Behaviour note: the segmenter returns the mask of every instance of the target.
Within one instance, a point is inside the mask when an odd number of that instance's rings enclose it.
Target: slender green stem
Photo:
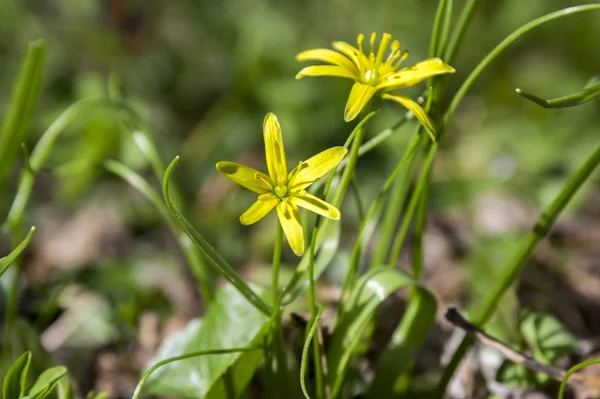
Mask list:
[[[446,7],[447,0],[439,0],[438,5],[434,21],[430,43],[429,52],[429,58],[435,57],[438,53],[439,44],[440,38],[440,32],[442,29]]]
[[[387,255],[396,231],[397,223],[410,187],[411,177],[415,169],[417,156],[410,158],[407,166],[404,170],[398,177],[394,184],[384,215],[379,237],[376,248],[371,259],[371,265],[380,265],[384,264]],[[423,135],[418,144],[423,146],[423,142],[428,139]],[[419,125],[415,131],[415,137],[418,137]]]
[[[359,223],[364,219],[364,205],[361,197],[360,190],[357,179],[355,173],[352,177],[351,181],[351,185],[352,191],[356,204],[357,212]]]
[[[585,162],[569,180],[551,204],[540,216],[537,222],[530,231],[514,255],[504,268],[500,277],[473,314],[471,322],[476,325],[481,326],[487,322],[494,312],[499,301],[516,280],[527,260],[537,245],[546,235],[561,212],[586,180],[600,163],[600,146],[598,146]],[[450,380],[462,358],[473,341],[467,337],[465,337],[445,370],[436,390],[436,397],[442,397]]]
[[[448,42],[449,35],[452,17],[454,5],[454,0],[447,0],[446,5],[446,9],[443,22],[441,36],[436,55],[441,58],[445,52]]]
[[[131,398],[133,399],[138,399],[146,382],[153,372],[165,365],[178,361],[196,357],[211,355],[229,354],[254,351],[263,349],[260,347],[251,347],[247,348],[239,348],[221,349],[192,352],[186,354],[165,359],[155,364],[146,371],[138,383]]]
[[[558,399],[563,399],[566,386],[568,380],[571,375],[583,368],[593,365],[600,364],[600,358],[595,358],[597,359],[592,359],[585,361],[579,363],[570,368],[565,374],[561,382],[559,391],[558,395]]]
[[[391,266],[395,264],[400,255],[401,250],[410,225],[411,220],[419,202],[421,196],[428,182],[428,177],[429,171],[433,163],[434,156],[435,156],[438,144],[432,144],[424,161],[419,179],[412,195],[405,214],[398,234],[392,246],[391,252],[386,264]]]
[[[600,4],[591,4],[566,8],[546,15],[533,20],[519,28],[509,35],[492,50],[476,67],[461,86],[453,98],[443,118],[443,126],[446,126],[463,98],[476,80],[480,75],[507,47],[526,33],[535,28],[556,19],[582,12],[600,10]]]
[[[535,95],[518,88],[516,89],[516,93],[532,101],[545,108],[562,108],[575,106],[587,102],[600,94],[600,85],[599,78],[597,77],[591,80],[583,89],[575,93],[565,96],[547,100]]]
[[[367,226],[375,216],[383,200],[396,179],[398,174],[413,155],[420,142],[420,136],[416,133],[404,154],[382,187],[380,191],[371,204],[365,217],[360,224],[354,244],[351,260],[343,282],[341,296],[343,303],[348,294],[356,276],[358,267],[360,261],[362,250],[362,241],[364,232]],[[338,321],[341,314],[342,308],[341,306],[338,311]],[[371,264],[372,268],[380,265]]]
[[[277,304],[278,297],[279,275],[281,256],[282,245],[283,237],[283,230],[278,220],[276,222],[276,232],[274,248],[273,252],[272,271],[272,297],[273,305]]]
[[[475,13],[476,9],[480,2],[480,0],[467,0],[467,2],[462,10],[458,20],[456,29],[454,31],[444,55],[444,61],[451,65],[455,58],[458,50]]]
[[[316,332],[317,331],[322,314],[323,310],[323,306],[320,306],[317,311],[312,321],[308,324],[307,328],[307,332],[302,352],[301,360],[300,375],[300,383],[302,391],[306,399],[311,399],[306,386],[306,373],[308,369],[309,350],[312,340],[317,337]],[[317,388],[317,396],[319,391]]]
[[[423,192],[421,193],[417,210],[417,214],[415,218],[414,235],[412,254],[412,266],[413,278],[417,281],[421,278],[424,260],[423,243],[423,238],[425,230],[427,218],[427,204],[431,173],[429,170],[425,178],[427,180],[424,184]]]
[[[316,390],[317,399],[323,397],[324,389],[324,382],[319,341],[317,336],[312,333],[311,335],[311,325],[320,318],[318,309],[316,303],[316,295],[314,270],[315,252],[317,232],[317,227],[315,224],[311,237],[308,274],[309,280],[309,289],[308,293],[309,299],[310,317],[311,323],[307,324],[306,335],[306,340],[312,340],[314,335],[313,345],[313,358],[315,374]]]

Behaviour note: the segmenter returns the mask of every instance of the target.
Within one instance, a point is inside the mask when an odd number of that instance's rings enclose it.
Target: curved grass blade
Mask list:
[[[194,228],[185,218],[175,206],[169,193],[169,185],[171,174],[179,159],[178,155],[169,165],[166,170],[164,175],[162,184],[164,200],[170,212],[175,218],[183,230],[194,244],[203,252],[212,267],[234,286],[246,299],[262,312],[268,316],[270,316],[272,312],[271,308],[256,294],[215,249]]]
[[[583,89],[573,94],[548,100],[542,98],[534,95],[519,88],[516,89],[516,93],[532,101],[545,108],[562,108],[575,106],[587,102],[600,94],[600,77],[593,77],[586,85]]]
[[[509,35],[493,49],[489,53],[475,68],[463,83],[454,96],[443,118],[443,126],[446,126],[458,106],[475,81],[480,75],[507,47],[526,33],[535,28],[556,19],[586,11],[600,11],[600,4],[585,5],[570,7],[542,16],[527,23],[517,29]],[[446,56],[446,62],[451,62]]]
[[[40,90],[45,61],[45,43],[42,39],[30,43],[18,77],[13,88],[13,92],[7,109],[0,133],[0,191],[3,187],[13,162],[18,153],[20,144],[25,140],[31,123],[34,109]]]
[[[348,301],[344,303],[340,319],[332,337],[327,358],[329,374],[328,376],[333,398],[339,395],[351,359],[364,330],[369,324],[381,303],[394,292],[403,288],[412,288],[415,299],[411,300],[404,316],[396,330],[388,348],[391,353],[382,356],[377,369],[382,374],[377,378],[370,393],[376,393],[380,397],[392,397],[393,384],[383,385],[389,381],[393,381],[412,358],[414,354],[426,337],[427,333],[433,322],[436,309],[435,301],[431,293],[413,280],[410,276],[400,270],[388,267],[380,267],[364,275],[357,283],[350,295]],[[399,353],[403,353],[401,357],[395,358]]]
[[[32,226],[28,234],[18,246],[5,257],[0,258],[0,278],[8,268],[22,252],[29,244],[31,241],[35,232],[35,228],[36,227]]]
[[[586,367],[597,364],[600,364],[600,358],[595,358],[597,359],[592,359],[585,361],[579,363],[570,368],[565,374],[561,382],[559,391],[558,395],[558,399],[563,399],[565,388],[566,390],[566,385],[570,377],[578,371]]]
[[[323,306],[319,306],[318,310],[315,318],[309,329],[303,348],[302,352],[300,372],[300,382],[302,391],[306,399],[311,399],[306,387],[306,373],[308,368],[309,358],[309,350],[313,341],[314,335],[319,325],[320,320],[323,312]]]
[[[20,356],[12,365],[4,377],[2,390],[3,398],[19,398],[25,395],[25,388],[29,366],[31,362],[32,353],[28,351]]]
[[[178,356],[171,357],[156,363],[146,371],[136,386],[132,399],[137,399],[141,393],[146,382],[153,372],[163,366],[178,361],[198,357],[210,355],[230,354],[247,352],[261,350],[261,347],[251,347],[249,348],[235,348],[223,349],[209,350],[193,352]]]

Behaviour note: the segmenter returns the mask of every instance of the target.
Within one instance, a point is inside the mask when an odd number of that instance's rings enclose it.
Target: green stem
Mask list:
[[[309,299],[310,317],[311,322],[307,324],[305,335],[306,340],[313,340],[313,356],[315,375],[316,394],[317,398],[322,398],[324,391],[323,373],[321,359],[320,347],[317,335],[314,335],[314,330],[311,335],[311,325],[320,318],[318,309],[316,305],[316,296],[315,283],[314,268],[315,252],[317,232],[317,227],[315,224],[311,237],[308,274],[309,282],[309,289],[308,293]]]
[[[391,266],[395,265],[400,255],[401,250],[410,225],[411,220],[416,208],[428,182],[428,176],[438,145],[437,143],[431,145],[424,161],[419,179],[412,195],[401,225],[400,230],[392,246],[391,252],[386,264]]]
[[[137,385],[132,396],[132,399],[138,399],[146,382],[153,372],[159,368],[170,363],[195,357],[210,355],[215,355],[248,352],[263,349],[260,347],[251,347],[249,348],[238,348],[222,349],[199,351],[186,354],[165,359],[157,363],[148,369],[144,374]]]
[[[438,53],[439,44],[440,38],[440,34],[441,28],[443,23],[447,0],[440,0],[437,9],[434,21],[430,43],[429,52],[429,58],[435,57]]]
[[[474,313],[471,322],[476,325],[481,326],[487,322],[494,312],[499,301],[506,292],[515,282],[527,260],[537,245],[546,235],[561,212],[594,170],[600,162],[600,146],[598,146],[585,162],[569,180],[551,204],[540,216],[537,222],[526,236],[518,250],[504,268],[500,278],[492,288]],[[472,343],[472,339],[465,337],[449,364],[445,369],[441,380],[436,388],[436,397],[442,397],[451,378],[460,361]]]
[[[457,23],[457,27],[454,31],[444,55],[444,61],[451,65],[455,59],[458,49],[460,46],[473,17],[480,0],[468,0],[461,12]]]
[[[351,184],[352,191],[356,204],[357,212],[359,223],[363,221],[364,217],[364,207],[362,199],[360,193],[360,188],[358,184],[358,182],[356,178],[356,174],[352,175]]]
[[[277,219],[276,235],[273,253],[272,272],[272,296],[273,306],[275,306],[277,302],[278,298],[279,272],[280,268],[281,252],[282,248],[283,234],[283,230],[278,220]]]
[[[414,235],[412,254],[412,266],[413,278],[417,281],[421,279],[424,259],[423,242],[423,238],[425,230],[427,217],[427,204],[431,173],[429,171],[426,175],[423,191],[420,198],[417,210],[417,214],[415,218]]]
[[[476,67],[461,86],[453,98],[443,118],[443,126],[447,125],[450,119],[463,98],[474,82],[491,62],[496,58],[511,44],[527,32],[541,25],[556,19],[582,12],[589,11],[600,10],[600,4],[591,4],[566,8],[546,15],[533,20],[519,28],[509,35],[490,52]]]
[[[404,170],[398,177],[394,184],[384,215],[379,238],[373,255],[371,261],[371,265],[380,265],[384,264],[387,255],[396,231],[398,220],[402,210],[410,186],[411,178],[415,168],[417,156],[410,158],[407,166]],[[422,128],[418,125],[413,136],[419,137],[418,131]],[[420,145],[429,138],[424,137],[419,140]]]
[[[351,286],[352,286],[356,275],[362,251],[362,241],[364,232],[367,226],[375,216],[381,203],[396,179],[398,174],[413,155],[420,142],[420,136],[416,134],[403,156],[396,166],[392,173],[387,179],[380,191],[371,204],[365,217],[360,224],[354,244],[351,260],[343,282],[341,296],[343,302],[347,296]],[[338,311],[338,321],[341,314],[342,306]],[[375,267],[380,265],[371,263],[371,267]]]

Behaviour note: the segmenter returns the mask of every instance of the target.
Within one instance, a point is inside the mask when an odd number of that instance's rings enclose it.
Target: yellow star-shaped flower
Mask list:
[[[288,172],[280,125],[277,118],[274,114],[270,113],[265,117],[263,127],[267,168],[269,176],[252,168],[228,161],[221,161],[216,164],[217,169],[227,177],[246,188],[259,194],[258,200],[240,216],[240,222],[245,225],[250,225],[257,222],[269,213],[272,209],[276,207],[278,217],[288,242],[293,251],[298,257],[304,253],[304,236],[298,207],[302,207],[325,217],[336,220],[340,219],[340,212],[336,207],[310,194],[306,190],[311,184],[334,168],[343,158],[348,150],[343,147],[334,147],[326,150],[302,162],[288,174]]]
[[[431,58],[411,66],[398,70],[399,66],[408,56],[408,51],[399,51],[400,43],[395,39],[391,44],[391,50],[385,60],[384,57],[392,37],[389,33],[384,33],[376,54],[374,52],[375,48],[376,34],[372,33],[370,39],[370,49],[368,55],[363,52],[362,45],[365,36],[361,34],[357,38],[358,48],[344,42],[335,42],[331,45],[336,51],[328,49],[314,49],[305,51],[297,55],[297,61],[321,61],[332,65],[320,65],[304,67],[296,76],[296,80],[306,76],[333,76],[351,79],[355,81],[350,93],[344,113],[344,118],[347,122],[354,119],[377,92],[383,93],[382,98],[396,101],[408,109],[434,134],[434,127],[423,109],[418,103],[406,96],[395,94],[385,94],[391,91],[411,87],[435,75],[455,72],[454,68],[446,64],[440,58]]]

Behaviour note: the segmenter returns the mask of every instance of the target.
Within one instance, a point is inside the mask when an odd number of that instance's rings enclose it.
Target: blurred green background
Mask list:
[[[0,1],[0,114],[5,107],[28,41],[44,37],[48,46],[47,68],[28,144],[31,149],[43,131],[69,105],[82,98],[106,96],[109,78],[120,85],[123,97],[141,113],[167,162],[178,153],[183,159],[174,176],[185,197],[185,212],[231,262],[254,279],[268,284],[268,272],[263,269],[271,257],[274,217],[247,228],[238,224],[238,216],[253,202],[253,194],[234,185],[218,174],[213,164],[220,160],[233,160],[264,170],[262,120],[268,111],[280,118],[290,165],[333,145],[342,145],[353,127],[341,118],[351,82],[333,78],[293,79],[300,66],[294,55],[308,48],[329,47],[332,40],[354,42],[358,33],[389,32],[412,52],[407,65],[426,59],[436,0],[327,1],[313,0],[246,0],[164,1],[120,0]],[[572,109],[546,110],[514,94],[517,86],[548,99],[579,91],[589,79],[600,71],[600,14],[590,13],[568,17],[543,26],[520,39],[481,76],[457,111],[444,138],[436,164],[430,202],[433,213],[459,222],[476,243],[500,233],[504,237],[525,231],[533,214],[552,200],[569,173],[579,166],[598,141],[600,128],[600,101],[594,100]],[[76,283],[98,296],[104,323],[97,330],[99,343],[126,341],[136,333],[141,312],[152,308],[165,318],[174,312],[187,317],[201,313],[202,306],[193,292],[193,285],[167,229],[152,206],[126,184],[104,170],[101,163],[107,158],[120,159],[159,186],[130,138],[110,113],[99,111],[84,115],[60,139],[47,170],[40,175],[24,224],[39,226],[31,257],[29,296],[23,310],[40,329],[47,328],[70,303],[64,289]],[[504,37],[529,20],[564,7],[593,2],[549,0],[483,1],[456,59],[449,92],[453,93],[474,67]],[[358,177],[364,199],[370,201],[402,154],[414,126],[409,123],[383,145],[359,160]],[[369,127],[368,137],[394,124],[405,110],[385,102]],[[355,205],[349,199],[344,206],[344,256],[356,231]],[[9,189],[0,194],[0,214],[5,215],[14,195],[18,172],[15,168]],[[492,252],[479,245],[485,261],[495,265],[506,256],[503,250]],[[476,291],[490,281],[482,271],[471,273],[470,287]],[[580,210],[595,187],[588,183],[573,207]],[[485,208],[486,198],[499,199],[499,207]],[[284,259],[293,266],[297,259],[288,251]],[[415,97],[423,91],[422,85],[409,93]],[[515,214],[525,209],[525,223]],[[465,3],[456,0],[457,11]]]

